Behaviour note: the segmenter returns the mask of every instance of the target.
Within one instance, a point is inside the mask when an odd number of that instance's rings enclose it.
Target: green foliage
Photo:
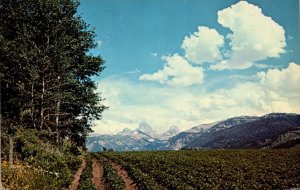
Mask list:
[[[300,153],[299,149],[277,150],[217,150],[195,151],[170,151],[136,152],[110,153],[100,153],[109,159],[122,165],[128,171],[131,178],[137,182],[139,189],[203,189],[287,189],[300,187],[299,173],[300,169],[299,158]]]
[[[17,154],[19,158],[12,167],[3,166],[3,174],[4,182],[7,187],[11,187],[11,189],[45,189],[54,190],[68,187],[73,177],[74,173],[80,164],[80,160],[68,150],[69,146],[67,142],[60,146],[54,146],[47,141],[47,133],[41,133],[34,129],[17,129],[15,140]]]
[[[41,173],[31,180],[38,185],[38,189],[47,189],[48,182],[52,179],[56,190],[68,186],[79,164],[79,160],[76,156],[81,154],[88,133],[92,131],[93,119],[101,119],[101,114],[107,108],[101,104],[102,99],[99,94],[95,92],[97,85],[90,77],[99,75],[104,68],[104,60],[99,56],[88,55],[89,50],[96,46],[94,42],[94,31],[76,13],[80,1],[63,0],[0,0],[0,75],[1,111],[2,134],[3,134],[1,154],[7,158],[9,148],[8,136],[13,137],[15,142],[15,155],[22,164],[28,164],[33,168],[41,168]],[[48,189],[53,189],[50,185]]]
[[[18,153],[19,158],[24,161],[28,164],[35,168],[40,168],[48,173],[57,175],[56,177],[52,177],[53,183],[61,184],[61,187],[67,187],[73,178],[73,174],[77,169],[80,164],[80,160],[74,154],[69,151],[68,141],[60,145],[54,145],[48,142],[47,139],[48,133],[42,133],[34,129],[18,129],[15,140],[15,148]]]
[[[31,179],[30,182],[31,186],[35,183],[40,184],[40,187],[47,187],[49,182],[58,185],[58,184],[62,187],[68,187],[69,183],[73,178],[74,171],[76,171],[80,162],[76,155],[69,151],[68,147],[70,142],[66,142],[61,145],[57,145],[55,146],[47,140],[48,134],[38,131],[34,129],[23,129],[21,128],[17,130],[16,135],[14,139],[15,143],[15,150],[17,153],[18,159],[21,165],[25,165],[32,168],[32,172],[31,172],[33,176],[29,175],[25,178]],[[16,175],[13,173],[18,171],[17,170],[7,170],[9,175],[7,176]],[[28,182],[28,179],[22,179],[11,177],[12,180],[21,180]],[[11,182],[14,183],[18,183],[17,181]],[[46,180],[41,178],[46,177]],[[35,170],[36,167],[39,170]]]
[[[39,167],[34,167],[27,164],[16,163],[15,162],[14,167],[9,167],[5,161],[2,167],[2,182],[4,187],[8,189],[17,190],[38,190],[43,189],[52,190],[56,190],[62,187],[61,181],[58,176],[58,175],[55,174],[45,170]]]
[[[10,129],[16,126],[48,131],[51,136],[51,141],[57,143],[69,139],[80,146],[84,145],[86,136],[91,130],[92,123],[93,119],[101,119],[101,113],[107,108],[100,103],[102,99],[95,91],[96,87],[96,83],[90,79],[93,75],[99,75],[104,68],[104,62],[100,56],[87,55],[90,49],[96,47],[93,41],[94,35],[94,31],[75,13],[79,3],[69,0],[24,0],[20,1],[10,0],[2,0],[0,3],[0,64],[1,68],[0,73],[3,126],[5,128]]]

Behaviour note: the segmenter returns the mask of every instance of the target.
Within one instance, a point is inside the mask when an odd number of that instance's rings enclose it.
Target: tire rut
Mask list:
[[[97,190],[106,190],[106,187],[104,183],[103,176],[104,171],[103,166],[96,158],[93,158],[92,160],[93,176],[92,181],[95,185]]]
[[[122,168],[123,167],[115,163],[110,161],[110,162],[112,166],[117,172],[120,177],[121,177],[125,184],[125,190],[137,190],[138,188],[137,186],[132,179],[128,176],[128,172]]]
[[[83,158],[82,163],[80,167],[77,171],[74,177],[74,179],[70,185],[69,188],[69,190],[75,190],[77,189],[79,185],[80,177],[83,171],[86,166],[86,160],[84,159]]]

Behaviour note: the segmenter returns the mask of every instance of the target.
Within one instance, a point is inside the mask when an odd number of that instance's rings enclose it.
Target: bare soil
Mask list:
[[[69,188],[69,190],[75,190],[77,189],[79,185],[80,177],[83,171],[86,166],[86,160],[84,159],[83,158],[82,163],[80,167],[76,173],[74,177],[74,179],[70,185]]]
[[[103,172],[104,174],[103,165],[101,163],[94,158],[92,160],[93,176],[92,180],[95,185],[97,190],[106,190],[106,189],[103,178]]]
[[[134,182],[128,175],[127,171],[122,168],[123,167],[115,163],[111,162],[110,162],[113,168],[116,170],[118,174],[122,179],[125,183],[125,190],[137,190],[138,188],[136,184]]]

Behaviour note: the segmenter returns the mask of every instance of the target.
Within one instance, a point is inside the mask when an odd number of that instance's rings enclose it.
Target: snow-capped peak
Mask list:
[[[193,127],[190,129],[185,132],[194,133],[198,133],[202,131],[204,131],[210,128],[219,123],[221,122],[219,121],[211,123],[207,124],[203,124]]]
[[[117,135],[125,136],[126,135],[131,135],[134,131],[128,128],[124,128],[121,132],[117,133]]]
[[[157,137],[158,136],[156,131],[152,129],[152,128],[146,121],[142,121],[139,125],[139,126],[136,130],[140,131],[149,135],[153,137]]]
[[[177,135],[179,132],[179,130],[177,126],[171,126],[169,129],[160,135],[160,139],[166,140],[173,136]]]

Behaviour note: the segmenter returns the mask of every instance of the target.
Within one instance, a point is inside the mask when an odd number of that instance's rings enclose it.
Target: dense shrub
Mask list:
[[[60,177],[57,173],[52,173],[48,171],[46,171],[39,167],[33,167],[25,163],[16,163],[11,167],[10,168],[5,160],[2,164],[2,181],[4,188],[10,189],[13,190],[41,190],[39,189],[55,190],[60,189],[62,184]]]
[[[78,157],[69,151],[71,145],[67,140],[60,144],[50,144],[47,138],[47,132],[42,133],[32,129],[25,129],[27,130],[18,129],[15,136],[15,149],[16,160],[14,165],[10,168],[6,165],[7,161],[4,161],[3,177],[6,181],[5,185],[11,186],[15,186],[19,189],[26,189],[27,187],[30,189],[59,189],[68,187],[75,173],[81,162]],[[10,189],[16,189],[15,187]]]

